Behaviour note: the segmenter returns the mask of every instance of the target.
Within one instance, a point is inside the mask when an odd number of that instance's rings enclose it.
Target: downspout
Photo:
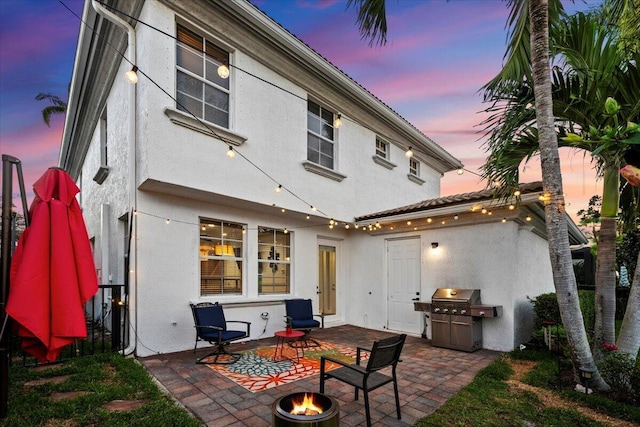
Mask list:
[[[130,84],[129,93],[129,159],[128,166],[129,212],[137,212],[136,172],[136,106],[136,84]],[[137,238],[133,238],[129,258],[129,270],[124,273],[129,275],[129,317],[130,321],[129,334],[130,341],[129,346],[122,352],[126,355],[133,354],[136,348],[137,333]],[[127,31],[128,37],[128,48],[126,56],[126,60],[133,66],[137,64],[136,49],[136,35],[135,30],[130,24],[101,5],[95,0],[91,0],[92,7],[99,15]],[[132,234],[137,237],[137,216],[133,214],[131,219],[133,223]]]

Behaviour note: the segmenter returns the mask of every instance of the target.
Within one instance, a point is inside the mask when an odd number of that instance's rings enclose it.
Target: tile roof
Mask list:
[[[404,214],[451,206],[477,201],[494,200],[494,195],[492,190],[485,189],[485,190],[446,196],[434,199],[429,199],[410,205],[370,214],[355,218],[356,221],[360,221],[378,218]],[[526,194],[541,192],[543,189],[541,181],[520,184],[519,189],[523,195]]]

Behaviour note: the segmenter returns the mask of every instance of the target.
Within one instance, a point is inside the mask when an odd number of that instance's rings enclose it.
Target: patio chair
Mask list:
[[[250,322],[242,321],[227,321],[224,314],[223,307],[216,302],[215,304],[209,303],[190,304],[194,319],[196,331],[196,340],[194,348],[194,354],[199,341],[206,341],[215,346],[214,351],[198,359],[196,363],[205,364],[230,364],[234,363],[241,357],[241,353],[232,353],[227,351],[225,347],[234,341],[248,337],[250,334]],[[245,324],[247,330],[230,330],[226,328],[229,323],[240,323]],[[212,357],[214,361],[203,361]]]
[[[287,326],[293,330],[302,331],[305,335],[299,341],[288,343],[291,345],[303,345],[307,347],[319,346],[320,345],[316,340],[309,338],[308,334],[312,331],[321,327],[324,328],[324,317],[322,314],[316,315],[313,314],[311,299],[289,299],[285,301],[286,317],[285,315]],[[321,322],[314,319],[314,317],[321,317]]]
[[[355,387],[355,401],[359,396],[359,389],[363,390],[366,414],[367,426],[371,426],[369,402],[369,392],[381,386],[391,382],[393,383],[397,413],[397,418],[401,420],[401,415],[397,381],[396,372],[396,366],[400,360],[400,356],[407,334],[401,334],[374,342],[371,350],[357,347],[356,364],[348,364],[340,360],[325,356],[321,356],[320,385],[320,394],[324,393],[326,379],[334,378]],[[362,351],[369,352],[369,359],[365,367],[360,364]],[[342,367],[327,372],[326,365],[327,360]],[[391,366],[391,375],[384,374],[378,371]]]

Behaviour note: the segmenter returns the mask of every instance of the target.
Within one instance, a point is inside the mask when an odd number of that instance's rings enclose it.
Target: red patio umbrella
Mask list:
[[[34,356],[42,363],[55,361],[63,348],[78,338],[86,338],[87,334],[83,304],[97,292],[98,286],[97,276],[91,248],[81,211],[75,196],[80,191],[68,174],[60,168],[49,168],[33,187],[36,196],[29,210],[30,225],[22,234],[12,260],[10,286],[6,312],[15,320],[18,334],[22,339],[23,350]]]

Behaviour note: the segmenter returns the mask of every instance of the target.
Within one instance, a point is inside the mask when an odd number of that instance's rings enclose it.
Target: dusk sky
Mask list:
[[[498,0],[387,0],[388,42],[385,47],[372,47],[360,37],[356,24],[356,10],[345,8],[345,0],[252,0],[256,6],[375,95],[462,162],[469,171],[478,171],[485,158],[479,125],[486,116],[479,89],[500,71],[506,46],[508,9],[506,2]],[[64,120],[62,115],[53,117],[50,128],[42,121],[41,110],[48,105],[45,101],[36,101],[35,96],[41,92],[49,92],[67,100],[80,22],[62,3],[81,17],[83,0],[0,0],[0,152],[20,158],[30,202],[32,198],[31,186],[49,167],[57,165]],[[570,214],[586,208],[590,197],[601,192],[602,182],[596,180],[592,165],[581,153],[562,151],[564,185]],[[484,189],[484,183],[470,172],[460,176],[450,171],[442,180],[442,196]],[[521,175],[521,182],[540,180],[539,161],[535,158]],[[572,6],[568,1],[565,7],[584,9],[598,5],[602,0],[591,0]],[[20,205],[16,192],[15,204]]]

